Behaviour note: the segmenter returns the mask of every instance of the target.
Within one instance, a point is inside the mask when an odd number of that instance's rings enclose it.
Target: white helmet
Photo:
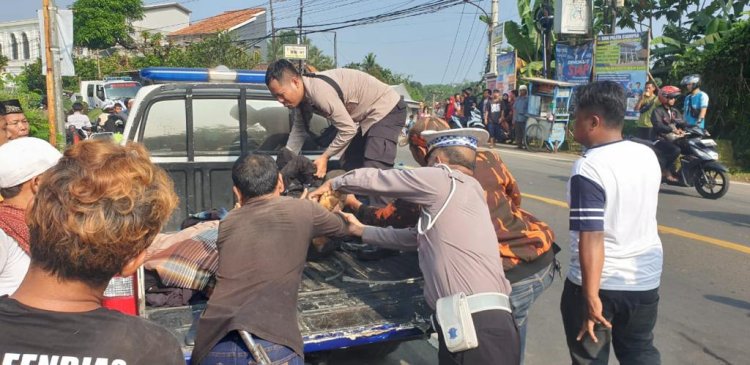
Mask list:
[[[693,75],[688,75],[683,78],[681,82],[681,85],[685,86],[689,84],[693,84],[693,88],[701,86],[700,85],[701,80],[700,75],[696,74],[691,74]]]

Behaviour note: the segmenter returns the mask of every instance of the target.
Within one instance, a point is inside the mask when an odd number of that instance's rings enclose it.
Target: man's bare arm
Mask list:
[[[594,342],[599,342],[594,333],[594,324],[601,324],[611,329],[611,325],[604,317],[602,310],[602,305],[599,295],[600,284],[604,261],[605,254],[604,243],[604,231],[581,231],[579,234],[579,255],[582,277],[582,289],[585,300],[587,304],[587,314],[577,338],[579,341],[583,338],[585,334],[588,334]]]

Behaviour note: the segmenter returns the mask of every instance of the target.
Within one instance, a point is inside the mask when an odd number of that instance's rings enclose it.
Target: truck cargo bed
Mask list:
[[[298,304],[299,326],[305,342],[305,352],[315,352],[386,341],[401,340],[423,336],[429,326],[430,309],[424,301],[422,293],[422,278],[418,263],[416,252],[403,253],[372,261],[357,260],[352,253],[340,250],[321,260],[309,261],[303,275]],[[195,323],[205,307],[204,303],[190,306],[167,308],[147,308],[146,317],[169,329],[180,341],[188,357],[195,339]]]

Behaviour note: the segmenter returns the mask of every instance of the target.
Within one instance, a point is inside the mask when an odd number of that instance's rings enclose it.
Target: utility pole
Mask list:
[[[278,47],[276,40],[274,21],[273,2],[273,0],[269,0],[270,19],[271,29],[271,34],[272,44],[271,42],[272,47]],[[270,61],[275,61],[276,59],[276,49],[272,49],[272,60]]]
[[[57,30],[56,27],[56,16],[57,10],[54,4],[54,0],[43,0],[43,7],[42,7],[44,27],[46,66],[46,85],[48,120],[50,133],[49,142],[53,145],[57,146],[57,133],[64,131],[64,123],[62,105],[62,89],[60,59]]]
[[[624,6],[619,4],[623,4],[625,3],[621,0],[611,0],[611,8],[610,6],[611,14],[610,34],[615,34],[616,29],[617,15],[617,7],[620,6]]]
[[[337,34],[334,30],[334,68],[338,68],[337,57]]]
[[[497,52],[496,48],[493,44],[493,37],[494,29],[498,26],[499,10],[499,0],[492,0],[491,7],[491,23],[489,31],[489,45],[488,43],[489,50],[488,54],[489,60],[488,64],[490,69],[486,73],[492,73],[496,71],[497,67]]]
[[[298,35],[297,39],[298,43],[296,44],[301,45],[302,43],[302,27],[303,5],[303,0],[300,0],[300,10],[298,20]],[[304,74],[304,69],[303,60],[299,60],[299,71]]]

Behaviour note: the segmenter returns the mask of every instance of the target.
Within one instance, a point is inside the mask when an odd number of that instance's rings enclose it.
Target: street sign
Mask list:
[[[288,59],[297,60],[307,60],[307,52],[308,50],[307,45],[290,45],[286,44],[288,45],[284,45],[284,58]]]
[[[503,43],[504,35],[504,23],[498,23],[498,24],[495,28],[494,26],[492,37],[492,44],[494,45],[498,44]]]
[[[555,32],[559,34],[576,34],[580,35],[587,34],[591,31],[592,23],[592,18],[593,0],[556,0],[555,5],[554,24]]]

